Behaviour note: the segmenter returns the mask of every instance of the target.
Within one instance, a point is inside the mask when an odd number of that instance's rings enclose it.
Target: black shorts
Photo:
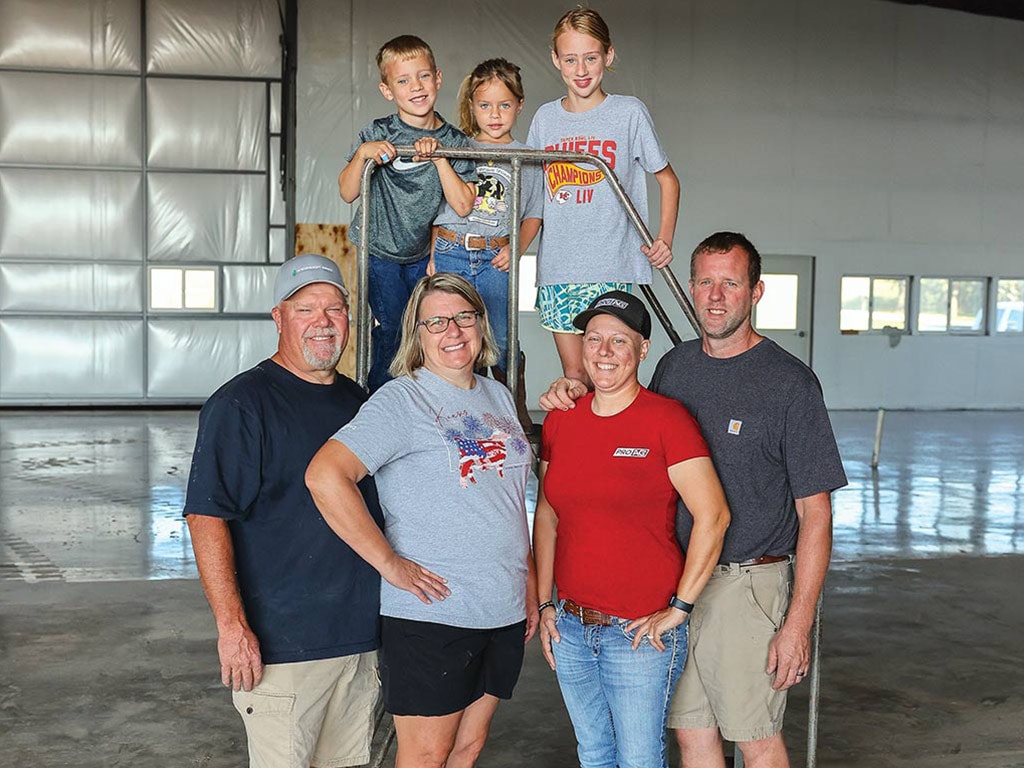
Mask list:
[[[501,699],[509,699],[519,678],[524,656],[525,620],[508,626],[494,629],[468,629],[439,624],[382,616],[381,643],[378,660],[385,710],[394,715],[441,716],[461,711],[486,693]]]

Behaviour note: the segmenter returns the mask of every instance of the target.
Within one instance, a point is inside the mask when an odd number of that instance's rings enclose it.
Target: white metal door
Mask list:
[[[811,335],[812,329],[814,256],[792,256],[764,255],[762,261],[762,279],[765,284],[764,294],[755,309],[754,324],[758,332],[771,339],[807,364],[811,365]]]

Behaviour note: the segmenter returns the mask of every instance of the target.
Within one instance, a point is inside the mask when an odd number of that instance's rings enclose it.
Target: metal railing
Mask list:
[[[551,150],[483,148],[456,148],[438,147],[433,156],[454,159],[487,159],[509,161],[512,167],[509,218],[510,257],[508,283],[508,351],[506,363],[506,381],[514,400],[518,394],[519,344],[519,272],[522,162],[566,161],[594,165],[602,171],[644,244],[650,248],[655,240],[612,169],[602,158],[586,153]],[[370,339],[372,324],[368,298],[370,210],[369,201],[371,178],[378,165],[372,160],[367,160],[362,171],[360,197],[360,240],[357,265],[357,338],[356,381],[366,389],[370,358]],[[820,692],[820,671],[821,599],[819,598],[812,634],[808,719],[807,768],[815,768],[818,732],[818,704]],[[693,330],[699,337],[700,329],[692,304],[668,265],[657,269]],[[681,340],[663,306],[650,285],[639,285],[640,289],[673,344],[678,344]],[[395,146],[397,157],[409,158],[417,154],[413,146]],[[743,768],[742,755],[737,748],[734,767]]]
[[[509,266],[508,313],[508,354],[506,364],[506,379],[514,399],[517,394],[519,357],[518,352],[519,324],[518,317],[520,237],[518,222],[521,214],[521,175],[523,162],[567,161],[595,165],[603,172],[645,245],[649,247],[654,241],[644,221],[608,164],[602,159],[586,153],[525,149],[501,149],[489,148],[438,148],[433,155],[453,159],[487,159],[509,161],[512,168],[509,220],[516,223],[509,231],[511,256]],[[371,321],[368,302],[369,242],[369,197],[371,177],[378,164],[369,159],[363,167],[361,193],[360,242],[358,252],[358,289],[356,379],[365,388],[369,369]],[[658,269],[694,331],[699,334],[699,328],[692,305],[672,271],[668,266]],[[673,343],[677,344],[681,339],[650,285],[640,285],[641,290]],[[398,157],[411,157],[416,154],[412,146],[397,146],[396,150]]]

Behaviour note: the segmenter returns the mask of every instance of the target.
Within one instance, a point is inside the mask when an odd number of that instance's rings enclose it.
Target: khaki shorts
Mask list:
[[[251,768],[338,768],[362,765],[369,761],[375,710],[379,692],[376,651],[356,655],[313,661],[265,665],[262,681],[251,692],[233,691],[233,702],[245,724]]]
[[[772,688],[773,676],[766,675],[768,645],[782,624],[790,600],[792,580],[792,563],[783,561],[778,563],[744,567],[733,564],[716,567],[690,618],[690,648],[685,667],[672,700],[668,720],[669,727],[679,729],[698,729],[718,727],[724,739],[735,742],[749,742],[771,737],[781,730],[787,695]]]

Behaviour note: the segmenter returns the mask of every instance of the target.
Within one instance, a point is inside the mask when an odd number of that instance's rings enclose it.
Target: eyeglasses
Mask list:
[[[436,316],[427,318],[416,323],[416,325],[423,326],[430,334],[439,334],[445,332],[448,328],[451,321],[454,321],[457,326],[461,328],[467,328],[475,326],[481,313],[474,311],[462,311],[451,317],[445,316]]]

